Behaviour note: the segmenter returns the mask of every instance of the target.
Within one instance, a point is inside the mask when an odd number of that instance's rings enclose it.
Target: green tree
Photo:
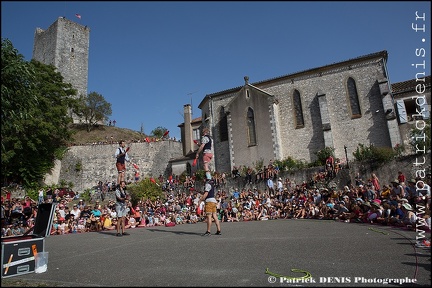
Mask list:
[[[326,146],[326,147],[316,152],[315,153],[318,159],[317,160],[317,164],[320,165],[325,165],[326,161],[326,159],[330,156],[335,157],[334,153],[335,149],[332,147],[330,147]]]
[[[104,97],[100,94],[96,92],[91,92],[85,97],[80,96],[79,100],[81,105],[78,109],[74,111],[82,120],[86,126],[89,133],[92,128],[100,122],[105,123],[112,114],[111,104],[106,101]]]
[[[55,67],[35,61],[26,62],[21,54],[15,49],[10,41],[2,38],[2,50],[1,97],[2,101],[1,112],[1,133],[2,153],[1,157],[2,171],[2,178],[4,182],[16,182],[28,187],[37,183],[53,168],[55,159],[60,157],[65,150],[66,143],[71,140],[71,133],[68,127],[72,120],[68,113],[75,103],[73,96],[77,93],[70,84],[64,83],[61,74],[55,71]]]
[[[164,198],[161,186],[161,183],[158,183],[158,180],[155,180],[156,183],[154,183],[149,179],[151,178],[145,178],[138,182],[133,184],[129,184],[127,188],[131,196],[131,200],[134,205],[136,205],[138,201],[144,198],[144,199],[148,199],[155,200],[159,197]]]
[[[18,133],[24,129],[24,120],[32,117],[31,110],[38,105],[38,100],[36,96],[31,93],[32,88],[34,81],[34,72],[31,67],[24,59],[23,55],[19,53],[13,46],[10,40],[2,38],[1,57],[1,128],[1,150],[2,178],[4,177],[5,165],[11,161],[15,154],[15,150],[7,148],[7,133]]]
[[[169,131],[164,127],[158,126],[160,127],[158,127],[151,131],[151,135],[154,137],[158,138],[162,138],[165,132]]]

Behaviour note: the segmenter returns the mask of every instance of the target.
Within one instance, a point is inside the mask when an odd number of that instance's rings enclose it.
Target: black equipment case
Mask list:
[[[33,231],[33,234],[29,235],[6,237],[1,239],[1,247],[2,245],[1,257],[2,269],[1,278],[5,278],[35,272],[35,255],[39,252],[45,252],[45,237],[49,236],[53,222],[53,218],[56,205],[49,203],[43,203],[38,206],[38,210]]]

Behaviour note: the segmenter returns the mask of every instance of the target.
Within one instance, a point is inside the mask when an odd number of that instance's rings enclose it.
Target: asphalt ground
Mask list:
[[[129,236],[116,237],[116,230],[45,237],[45,251],[49,252],[47,272],[41,273],[30,273],[7,278],[19,281],[29,281],[52,284],[58,286],[81,286],[151,287],[164,286],[185,287],[229,286],[238,287],[287,287],[291,286],[364,287],[431,287],[431,261],[430,248],[417,248],[414,244],[419,233],[392,227],[324,220],[294,219],[222,223],[222,235],[214,235],[216,229],[213,223],[211,236],[201,236],[206,229],[206,223],[178,225],[174,227],[152,227],[128,229]]]

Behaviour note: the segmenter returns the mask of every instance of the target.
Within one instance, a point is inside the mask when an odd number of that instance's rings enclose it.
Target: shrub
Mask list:
[[[274,161],[274,165],[278,167],[281,172],[284,171],[292,171],[301,169],[307,166],[308,165],[304,162],[300,160],[297,160],[293,158],[290,156],[288,156],[288,157],[282,160],[276,160]]]
[[[326,147],[316,152],[315,153],[315,154],[317,157],[318,158],[316,162],[319,165],[317,166],[325,165],[326,161],[326,160],[329,156],[335,157],[334,153],[335,149],[331,147]]]
[[[357,148],[356,149],[353,153],[353,155],[356,161],[363,161],[379,163],[379,164],[388,162],[392,160],[398,155],[396,151],[389,147],[376,147],[372,145],[368,146],[359,143]]]

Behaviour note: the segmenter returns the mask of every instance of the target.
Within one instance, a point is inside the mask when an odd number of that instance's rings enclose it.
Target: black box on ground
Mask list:
[[[1,247],[2,245],[1,258],[2,268],[1,277],[4,278],[15,276],[23,274],[32,273],[35,271],[35,255],[39,252],[45,252],[45,237],[49,237],[51,229],[56,204],[47,203],[43,203],[38,206],[38,210],[33,231],[33,234],[29,235],[8,237],[1,239]]]

